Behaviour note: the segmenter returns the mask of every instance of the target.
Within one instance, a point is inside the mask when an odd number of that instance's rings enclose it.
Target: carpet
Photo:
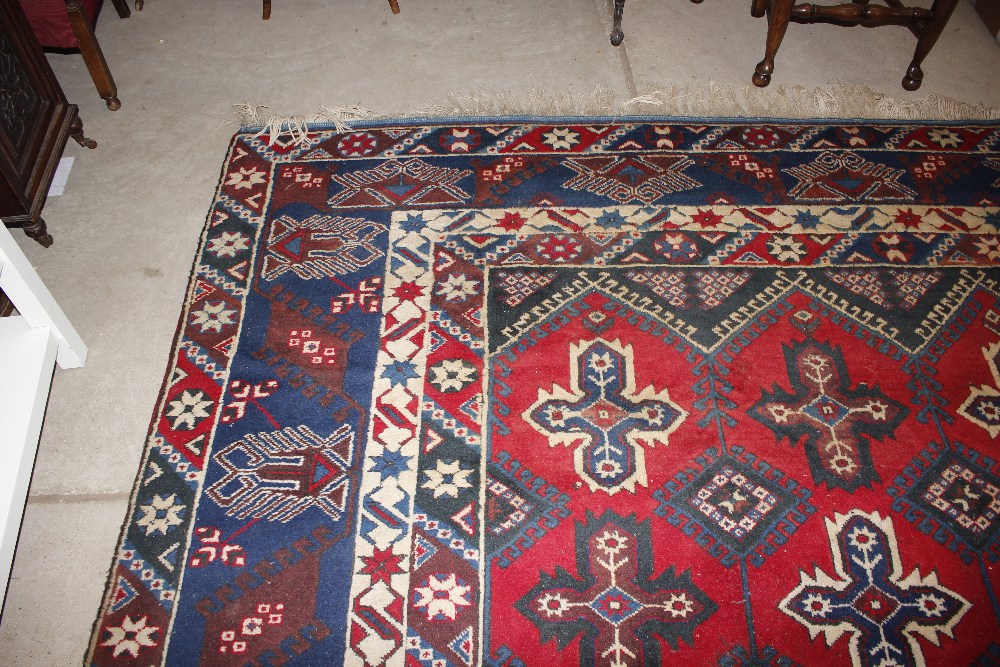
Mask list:
[[[423,121],[272,137],[249,129],[233,137],[194,266],[171,358],[88,654],[87,665],[754,665],[1000,665],[1000,236],[1000,125],[984,124],[837,124],[645,119]]]

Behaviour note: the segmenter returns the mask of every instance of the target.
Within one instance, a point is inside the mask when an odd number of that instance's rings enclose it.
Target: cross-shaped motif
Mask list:
[[[634,492],[636,484],[646,486],[647,482],[643,444],[666,443],[669,434],[674,431],[688,414],[671,401],[667,390],[655,391],[651,385],[638,392],[636,386],[632,346],[597,339],[570,345],[570,390],[554,385],[551,391],[539,390],[537,401],[522,414],[526,422],[548,438],[549,445],[576,445],[574,456],[575,470],[594,492],[600,488],[612,495],[623,489]]]
[[[852,389],[846,362],[839,347],[807,339],[803,342],[783,347],[787,371],[794,394],[775,384],[771,392],[762,389],[762,398],[747,411],[750,416],[770,428],[778,438],[787,437],[793,446],[805,436],[805,449],[814,480],[818,484],[823,483],[852,492],[860,486],[869,486],[880,479],[872,463],[869,440],[865,436],[881,440],[886,436],[893,437],[896,429],[909,412],[906,407],[884,395],[878,385],[871,387],[863,383]]]
[[[918,636],[939,646],[939,633],[952,638],[954,628],[971,606],[963,597],[938,583],[937,574],[933,572],[925,577],[916,569],[904,578],[901,559],[891,519],[853,509],[846,515],[837,514],[826,522],[836,578],[817,567],[813,578],[801,571],[799,585],[779,603],[779,608],[807,628],[812,639],[823,632],[827,646],[831,646],[846,633],[850,636],[850,653],[854,665],[925,665]]]
[[[578,523],[575,537],[578,578],[558,567],[554,576],[541,572],[539,583],[514,604],[539,629],[542,643],[555,637],[560,651],[581,634],[579,661],[581,665],[608,665],[620,667],[661,664],[660,642],[651,635],[658,635],[676,650],[679,637],[692,645],[694,630],[718,608],[694,583],[687,571],[676,577],[673,567],[653,578],[653,553],[649,520],[638,523],[634,516],[622,517],[609,510],[597,519],[588,512],[586,524]]]

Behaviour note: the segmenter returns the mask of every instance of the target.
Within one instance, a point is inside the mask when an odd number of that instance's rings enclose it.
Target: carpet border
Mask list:
[[[544,115],[424,116],[419,115],[383,117],[355,115],[353,111],[340,118],[338,109],[329,108],[311,117],[266,115],[261,112],[267,107],[240,104],[233,107],[240,126],[236,134],[252,133],[256,136],[268,135],[271,145],[279,136],[290,135],[296,144],[301,143],[307,133],[327,131],[348,132],[399,126],[431,126],[472,124],[476,125],[509,123],[530,124],[576,125],[593,123],[614,124],[652,124],[659,123],[682,124],[710,124],[731,125],[756,124],[836,126],[853,125],[950,127],[955,126],[1000,127],[1000,118],[959,120],[940,119],[800,118],[770,117],[751,118],[745,117],[716,117],[678,116],[651,114],[604,115]]]
[[[198,267],[198,259],[202,256],[211,227],[210,223],[214,209],[214,203],[220,195],[238,137],[246,133],[241,130],[233,134],[229,140],[224,159],[220,166],[215,189],[207,210],[188,274],[186,286],[180,300],[175,331],[165,361],[159,388],[150,413],[149,422],[140,452],[139,463],[129,494],[125,513],[115,543],[109,567],[105,578],[104,589],[92,626],[89,640],[82,659],[82,667],[89,667],[92,663],[91,658],[98,647],[101,623],[114,593],[114,577],[119,564],[119,553],[126,536],[132,515],[137,502],[148,454],[150,450],[149,442],[155,432],[169,386],[168,382],[175,367],[175,360],[185,332],[184,325],[187,313],[185,306],[188,302]],[[169,636],[174,618],[171,614],[171,627],[165,632]],[[190,531],[187,540],[190,545]]]

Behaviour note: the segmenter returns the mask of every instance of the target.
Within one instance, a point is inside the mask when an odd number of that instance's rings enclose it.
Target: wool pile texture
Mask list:
[[[690,119],[501,119],[374,122],[363,128],[310,127],[290,138],[245,129],[233,137],[194,264],[176,338],[85,664],[92,665],[394,665],[400,667],[578,665],[1000,665],[1000,124],[980,123],[713,121]]]

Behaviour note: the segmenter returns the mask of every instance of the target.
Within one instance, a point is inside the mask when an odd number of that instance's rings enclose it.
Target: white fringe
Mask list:
[[[339,133],[349,131],[354,123],[395,117],[422,118],[462,117],[483,118],[514,116],[560,117],[614,117],[634,115],[716,118],[910,120],[962,121],[967,120],[1000,120],[1000,108],[971,104],[934,94],[918,99],[902,100],[859,86],[841,85],[827,88],[781,87],[757,88],[749,84],[710,84],[706,86],[644,85],[640,96],[621,101],[608,89],[598,85],[590,95],[564,91],[535,90],[521,91],[499,91],[492,89],[475,92],[450,94],[445,102],[402,113],[377,114],[362,106],[322,106],[318,113],[307,116],[293,116],[268,113],[266,106],[244,103],[233,106],[242,127],[260,128],[256,136],[267,135],[270,144],[287,134],[295,144],[303,141],[311,125],[332,124]]]
[[[250,128],[255,127],[262,128],[255,135],[256,137],[267,135],[269,145],[273,145],[277,139],[283,135],[290,135],[293,143],[298,144],[305,140],[310,125],[323,124],[332,124],[337,132],[348,132],[351,128],[350,122],[374,119],[376,117],[370,110],[358,105],[354,105],[334,107],[323,105],[318,113],[308,116],[291,116],[266,113],[267,106],[242,103],[233,106],[241,126]]]

